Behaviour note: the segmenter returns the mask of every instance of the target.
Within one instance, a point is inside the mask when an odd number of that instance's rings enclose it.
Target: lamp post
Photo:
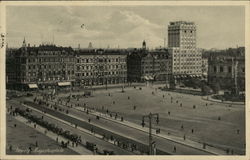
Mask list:
[[[157,113],[151,113],[150,111],[149,115],[146,115],[142,117],[142,125],[144,128],[145,122],[144,123],[145,118],[148,118],[149,120],[149,155],[153,155],[157,153],[154,153],[153,149],[153,145],[155,148],[155,142],[153,142],[152,133],[152,118],[156,117],[156,121],[158,125],[159,121],[159,114]]]

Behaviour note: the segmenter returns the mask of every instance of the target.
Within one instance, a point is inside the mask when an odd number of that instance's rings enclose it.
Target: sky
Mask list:
[[[195,22],[197,29],[197,47],[207,49],[215,48],[222,49],[239,46],[244,46],[245,40],[245,14],[244,7],[240,6],[7,6],[6,13],[6,18],[7,42],[9,47],[20,47],[25,36],[27,44],[38,45],[44,43],[53,43],[59,46],[70,46],[75,48],[80,44],[81,48],[88,47],[89,42],[92,42],[93,47],[127,48],[134,47],[141,47],[142,41],[145,40],[149,48],[159,47],[164,45],[164,37],[167,43],[167,27],[170,21],[190,21]]]

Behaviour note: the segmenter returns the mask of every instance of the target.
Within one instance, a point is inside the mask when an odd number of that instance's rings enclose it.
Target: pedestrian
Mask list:
[[[123,117],[121,117],[121,121],[123,121]]]
[[[183,139],[186,140],[186,136],[184,134]]]
[[[176,153],[176,147],[174,145],[174,151],[172,152]]]
[[[12,149],[12,145],[9,146],[9,150],[11,153]]]
[[[168,115],[170,115],[170,111],[168,111]]]
[[[56,139],[56,142],[58,142],[58,136]]]
[[[91,121],[91,119],[89,117],[88,120],[89,124]]]
[[[29,155],[32,151],[32,147],[30,145],[29,150]]]
[[[34,128],[36,128],[36,124],[34,124]]]
[[[133,109],[134,107],[134,110],[136,110],[136,106],[134,105]]]
[[[238,128],[237,130],[237,134],[239,134],[240,130]]]
[[[191,131],[193,135],[194,129],[191,130]]]
[[[128,101],[130,99],[129,95],[128,97]]]
[[[203,143],[203,149],[206,149],[206,143]]]

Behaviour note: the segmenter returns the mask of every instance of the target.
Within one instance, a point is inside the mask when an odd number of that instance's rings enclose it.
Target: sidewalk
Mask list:
[[[202,99],[208,101],[220,103],[225,104],[230,104],[241,105],[245,105],[245,102],[239,102],[225,101],[221,102],[223,101],[216,99],[212,98],[213,95],[208,95],[210,96],[201,96]]]
[[[93,133],[89,130],[86,129],[79,126],[77,126],[77,129],[82,132],[86,133],[100,139],[103,139],[103,135],[98,134],[94,132]],[[44,115],[48,117],[56,120],[67,125],[75,128],[75,125],[69,122],[58,118],[48,114]],[[43,112],[37,109],[24,104],[23,104],[24,106],[36,111],[37,112],[42,113],[40,114],[44,114]],[[116,142],[113,140],[107,139],[109,140],[105,140],[105,142],[107,142],[113,145],[116,145]],[[79,120],[87,122],[86,120],[79,118],[73,115],[68,114],[68,116],[72,117]],[[95,125],[103,129],[106,129],[102,127],[103,126]],[[107,148],[99,148],[98,146],[99,149],[104,150]],[[136,151],[132,153],[137,154],[139,154]],[[125,151],[132,152],[128,150],[127,150]],[[93,154],[91,151],[90,152]],[[116,134],[118,134],[117,132]]]
[[[33,128],[39,132],[54,140],[55,141],[57,141],[59,146],[60,146],[61,141],[67,142],[69,140],[52,132],[37,124],[36,125],[36,127],[34,127],[34,125],[35,123],[29,123],[28,120],[23,117],[19,116],[18,116],[14,118],[26,125],[32,128]],[[73,143],[69,143],[68,148],[82,155],[82,154],[93,155],[93,152],[80,145],[76,146],[78,147],[73,147],[71,144]]]

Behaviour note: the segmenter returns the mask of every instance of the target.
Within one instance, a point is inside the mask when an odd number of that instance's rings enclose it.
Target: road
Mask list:
[[[97,133],[105,131],[107,134],[111,134],[118,139],[123,140],[129,138],[132,143],[142,144],[147,145],[148,139],[148,134],[139,130],[126,126],[107,120],[104,119],[98,120],[95,119],[95,116],[81,112],[78,111],[73,109],[69,109],[68,107],[61,107],[65,109],[65,110],[68,109],[71,115],[76,117],[81,118],[81,120],[71,117],[63,113],[60,113],[56,111],[43,107],[37,105],[29,104],[33,107],[37,109],[45,111],[49,114],[54,116],[68,121],[82,127],[89,129],[90,130],[92,126],[93,128]],[[157,149],[158,149],[167,153],[173,154],[186,155],[207,155],[211,153],[209,153],[205,151],[194,148],[168,140],[164,139],[165,138],[156,137],[154,136],[153,138],[157,145]],[[174,145],[177,149],[177,151],[173,152]],[[89,118],[91,119],[91,123],[86,122]]]

